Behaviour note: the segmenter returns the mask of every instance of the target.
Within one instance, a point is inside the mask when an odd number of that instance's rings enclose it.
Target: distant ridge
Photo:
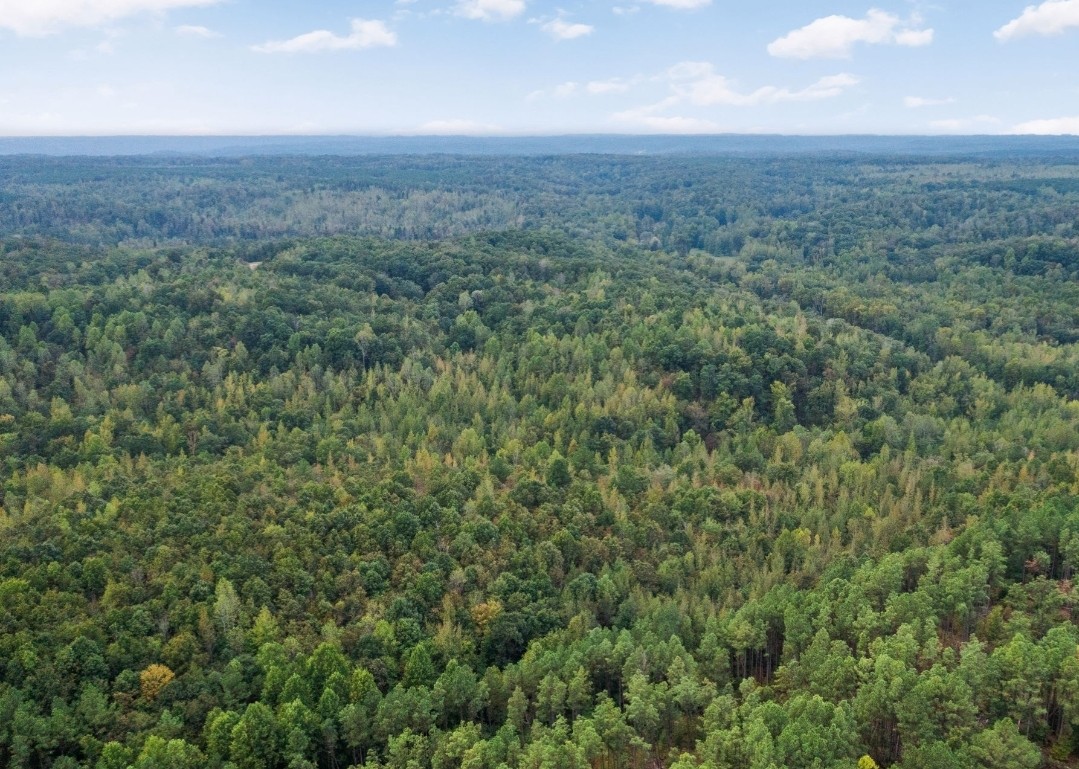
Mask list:
[[[112,136],[90,137],[0,137],[0,155],[97,156],[138,155],[181,155],[223,157],[259,155],[380,155],[417,154],[491,155],[634,154],[728,154],[751,155],[829,153],[1004,156],[1079,153],[1079,136],[884,136],[862,135],[822,136],[750,135],[576,135],[521,137],[418,136],[367,137],[363,136]]]

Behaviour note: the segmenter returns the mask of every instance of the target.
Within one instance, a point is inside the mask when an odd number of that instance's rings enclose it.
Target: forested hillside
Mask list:
[[[1079,765],[1079,420],[1079,157],[988,159],[802,155],[786,157],[0,159],[0,767],[69,769],[390,769],[1030,769]]]

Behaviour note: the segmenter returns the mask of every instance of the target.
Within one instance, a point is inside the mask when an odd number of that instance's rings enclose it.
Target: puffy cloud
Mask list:
[[[1007,41],[1015,37],[1034,34],[1041,35],[1057,35],[1071,27],[1079,27],[1079,0],[1048,0],[1038,5],[1027,6],[1019,17],[1012,20],[994,32],[994,36],[1001,41]]]
[[[560,41],[569,40],[589,35],[594,31],[594,27],[590,25],[579,23],[571,23],[561,19],[556,19],[543,25],[541,28],[556,40]]]
[[[355,50],[376,47],[391,47],[397,44],[396,34],[387,28],[384,22],[377,20],[352,19],[350,35],[342,36],[326,30],[318,30],[303,34],[285,41],[271,41],[252,47],[255,51],[263,53],[310,53],[326,51]]]
[[[523,13],[526,7],[524,0],[461,0],[457,6],[457,14],[466,18],[480,20],[489,22],[494,21],[505,21],[516,17]]]
[[[1012,131],[1018,134],[1057,135],[1079,135],[1079,116],[1066,117],[1028,121],[1015,126]]]
[[[186,25],[182,25],[175,28],[176,35],[188,37],[209,38],[219,37],[220,34],[204,26]]]
[[[857,19],[840,15],[833,15],[820,18],[773,41],[766,47],[770,54],[777,57],[804,59],[819,58],[845,58],[850,56],[855,44],[891,44],[913,47],[925,46],[933,41],[933,29],[921,28],[921,19],[915,16],[905,22],[897,15],[871,8],[863,19]]]
[[[93,27],[137,14],[149,12],[163,12],[179,8],[215,5],[218,0],[0,0],[0,29],[7,29],[24,36],[37,36],[51,33],[65,26]]]
[[[954,103],[955,99],[951,97],[945,98],[929,98],[914,96],[906,96],[903,101],[904,105],[908,108],[918,108],[938,106]]]

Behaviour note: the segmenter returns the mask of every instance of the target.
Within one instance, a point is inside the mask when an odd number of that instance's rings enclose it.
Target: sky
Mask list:
[[[1032,4],[1010,0],[914,1],[778,0],[752,3],[721,0],[215,0],[0,0],[0,135],[219,134],[419,134],[520,135],[576,133],[991,134],[1079,134],[1079,0],[1053,0]]]

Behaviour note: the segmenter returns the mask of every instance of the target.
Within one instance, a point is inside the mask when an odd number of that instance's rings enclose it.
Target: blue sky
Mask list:
[[[310,2],[271,0],[0,0],[0,135],[330,133],[396,134],[705,133],[719,132],[821,134],[1079,133],[1079,0],[951,2],[781,0],[765,3],[689,0],[381,0]]]

